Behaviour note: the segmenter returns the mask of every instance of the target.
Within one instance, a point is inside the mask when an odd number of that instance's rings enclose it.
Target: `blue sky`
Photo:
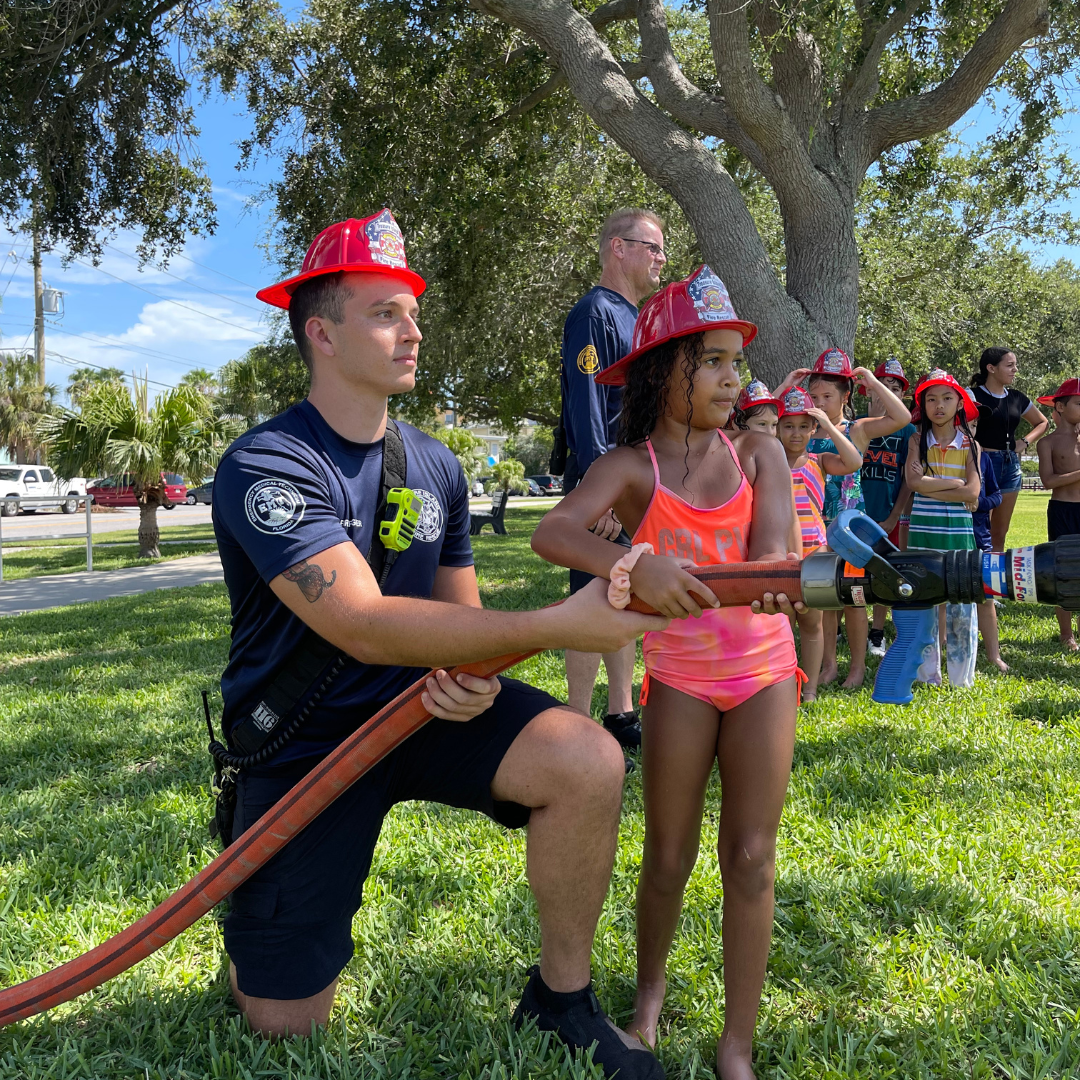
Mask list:
[[[195,239],[164,268],[139,268],[133,235],[120,235],[109,242],[98,269],[83,261],[63,269],[58,253],[46,254],[43,273],[48,286],[64,290],[65,313],[62,320],[51,319],[46,332],[48,381],[63,389],[74,366],[83,362],[146,374],[156,389],[175,384],[185,371],[199,366],[214,371],[264,337],[268,329],[263,305],[255,299],[254,291],[278,278],[278,268],[267,263],[261,246],[270,226],[266,207],[250,207],[248,200],[275,172],[275,163],[261,162],[254,171],[237,172],[238,144],[250,131],[242,102],[217,97],[196,105],[201,135],[197,145],[212,180],[219,224],[215,236]],[[0,288],[3,292],[0,319],[0,349],[32,348],[33,299],[29,244],[25,237],[0,233]],[[980,104],[956,127],[962,138],[974,142],[993,129],[998,120],[990,107]],[[1071,258],[1080,264],[1080,248],[1059,245],[1034,250],[1039,259]],[[1080,159],[1080,136],[1069,116],[1061,126],[1065,143]],[[1080,196],[1075,198],[1075,212],[1080,216]]]

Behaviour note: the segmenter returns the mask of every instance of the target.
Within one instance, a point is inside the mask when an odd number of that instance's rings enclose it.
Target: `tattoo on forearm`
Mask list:
[[[296,583],[309,603],[314,603],[320,598],[324,591],[330,588],[336,580],[336,570],[331,570],[331,579],[325,580],[322,569],[319,565],[310,563],[306,559],[283,572],[285,578]]]

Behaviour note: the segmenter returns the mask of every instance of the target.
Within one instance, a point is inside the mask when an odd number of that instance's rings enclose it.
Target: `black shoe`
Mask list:
[[[636,1049],[626,1045],[619,1030],[601,1008],[590,983],[584,989],[570,993],[557,993],[549,989],[541,978],[539,966],[535,965],[528,972],[529,980],[512,1019],[517,1030],[526,1019],[534,1019],[539,1031],[550,1031],[575,1052],[593,1047],[593,1061],[603,1068],[605,1076],[619,1080],[665,1080],[664,1070],[652,1052],[642,1046]]]
[[[624,757],[624,771],[625,775],[629,775],[636,767],[635,761],[628,757]]]
[[[639,749],[641,745],[641,730],[640,721],[635,710],[625,712],[605,715],[603,719],[603,725],[617,740],[624,749]]]

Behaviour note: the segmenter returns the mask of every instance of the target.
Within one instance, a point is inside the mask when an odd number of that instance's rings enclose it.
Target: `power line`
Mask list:
[[[99,371],[109,370],[103,366],[80,360],[50,350],[46,350],[46,355],[76,367],[89,367]],[[152,385],[166,389],[176,389],[175,385],[171,384],[166,384],[153,380],[147,378],[145,381]],[[138,378],[133,373],[132,378]]]
[[[65,330],[61,332],[66,336],[72,336],[86,340],[96,347],[106,347],[124,351],[132,351],[144,353],[155,359],[159,359],[171,363],[181,363],[188,366],[184,370],[189,370],[202,365],[189,358],[148,348],[109,340],[98,335]],[[29,325],[25,323],[16,322],[7,324],[11,326]]]
[[[184,284],[213,296],[220,298],[231,304],[243,307],[264,315],[264,309],[248,304],[225,295],[174,274],[160,267],[155,266],[156,271]],[[107,245],[111,251],[122,255],[139,264],[138,257],[118,248]]]
[[[0,299],[5,295],[14,277],[20,263],[24,258],[28,247],[31,241],[28,239],[23,246],[22,252],[19,256],[15,256],[15,264],[11,272],[0,293]],[[14,250],[10,253],[14,256]]]
[[[235,283],[239,284],[254,291],[258,291],[259,287],[250,284],[195,260],[183,253],[178,253],[176,257],[182,258],[193,264],[209,271]]]
[[[252,327],[246,327],[207,313],[184,303],[165,297],[142,286],[122,278],[103,269],[77,259],[73,261],[85,267],[99,272],[133,288],[146,293],[164,302],[169,303],[204,317],[234,328],[240,329],[246,333],[253,333]]]

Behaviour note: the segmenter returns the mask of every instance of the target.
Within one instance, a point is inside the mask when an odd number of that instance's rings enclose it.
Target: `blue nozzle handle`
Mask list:
[[[932,650],[935,657],[938,634],[938,607],[906,608],[897,606],[892,608],[892,616],[897,632],[897,637],[882,660],[876,675],[872,700],[878,703],[909,704],[913,698],[912,688],[924,659],[928,659],[926,650]]]
[[[841,510],[827,530],[827,540],[829,548],[852,565],[864,569],[876,553],[872,546],[882,539],[887,539],[887,535],[881,527],[865,514],[855,509]]]

